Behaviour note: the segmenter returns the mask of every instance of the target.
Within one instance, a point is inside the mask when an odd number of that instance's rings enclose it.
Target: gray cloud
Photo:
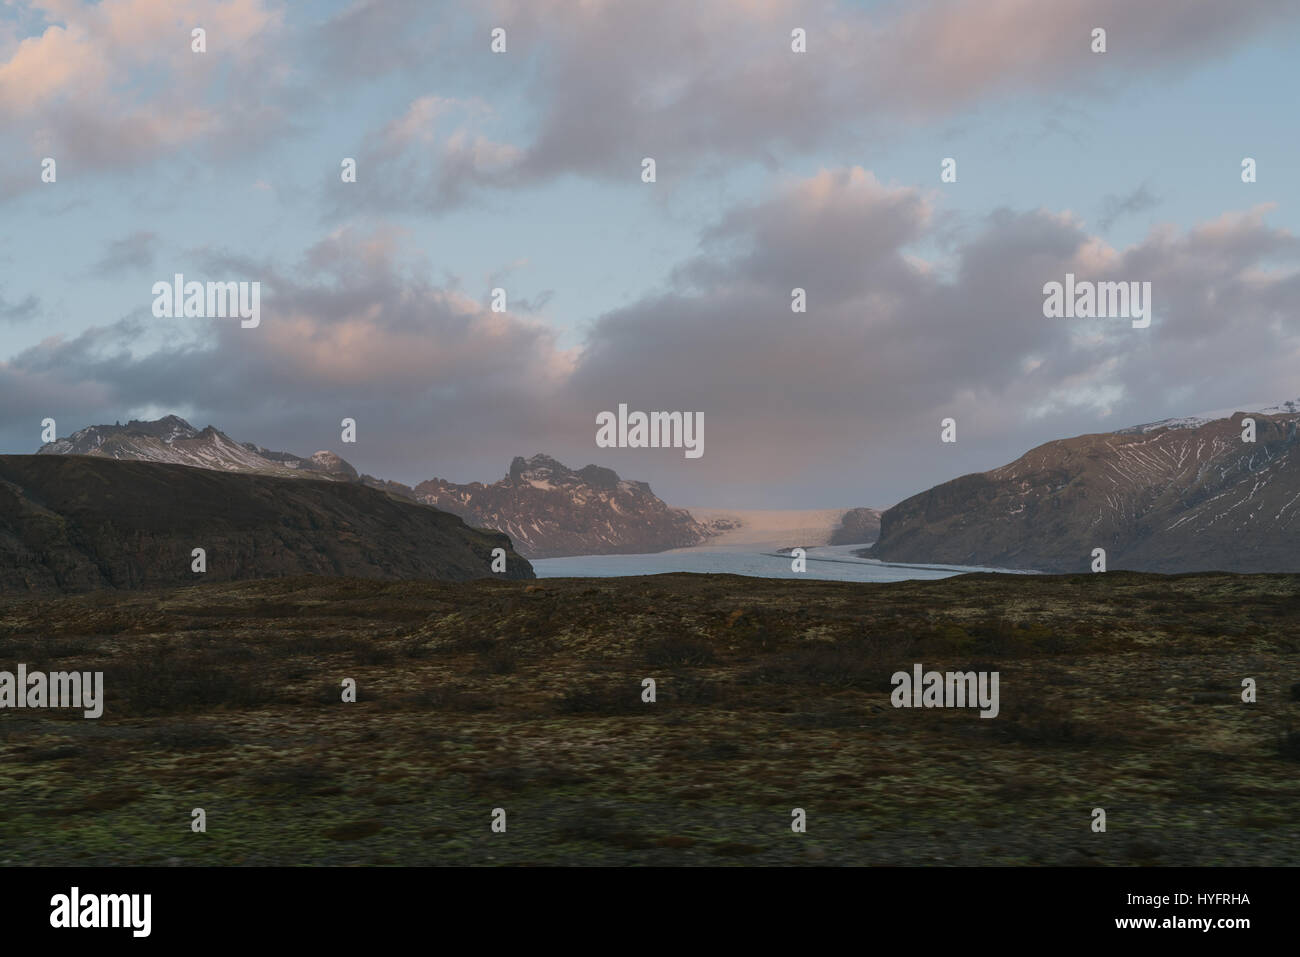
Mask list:
[[[141,230],[121,238],[110,242],[104,254],[92,268],[92,274],[103,277],[112,277],[124,271],[146,269],[153,265],[156,253],[157,237],[153,232]]]
[[[35,34],[0,50],[0,121],[15,148],[0,153],[0,200],[40,186],[39,163],[44,156],[72,165],[79,175],[112,173],[150,166],[198,147],[211,157],[242,156],[293,129],[291,109],[295,80],[284,59],[289,47],[282,43],[283,10],[264,0],[221,5],[210,0],[177,0],[166,4],[122,0],[104,3],[40,5]],[[207,31],[207,53],[192,52],[190,26],[199,24]]]
[[[307,48],[323,78],[343,82],[383,77],[397,71],[407,74],[428,66],[432,59],[430,54],[439,46],[440,35],[435,28],[438,18],[446,12],[439,4],[430,4],[425,0],[358,0],[314,28]]]
[[[897,210],[911,208],[919,231],[926,215],[910,190],[884,190],[869,178],[831,173],[821,215],[811,215],[801,188],[738,216],[755,228],[731,260],[685,263],[689,286],[609,315],[596,325],[571,385],[588,407],[708,409],[710,452],[695,466],[666,462],[660,453],[617,453],[645,475],[667,475],[670,487],[706,484],[719,499],[793,503],[814,474],[827,504],[865,501],[882,505],[942,479],[1003,463],[1049,438],[1105,429],[1294,390],[1297,324],[1283,304],[1297,291],[1295,237],[1265,225],[1263,209],[1222,218],[1185,233],[1161,230],[1127,253],[1106,249],[1070,218],[1039,211],[997,211],[986,219],[943,270],[910,257],[902,244],[915,232],[897,228]],[[1149,280],[1154,284],[1157,319],[1150,330],[1134,330],[1125,322],[1045,320],[1041,285],[1069,271],[1083,278]],[[809,314],[789,312],[789,289],[801,265],[847,257],[830,279],[856,273],[879,278],[867,284],[808,281]],[[961,439],[955,448],[937,443],[939,420],[949,414],[959,419]],[[873,225],[899,238],[899,246],[854,244]],[[1259,273],[1260,263],[1286,261],[1291,272]],[[763,222],[789,225],[764,240]],[[788,266],[780,253],[802,251]]]
[[[1100,205],[1101,213],[1098,223],[1103,231],[1108,230],[1117,221],[1125,216],[1134,215],[1159,206],[1162,200],[1152,192],[1145,182],[1127,195],[1109,194],[1103,198]]]
[[[626,0],[618,3],[574,4],[566,0],[496,0],[479,19],[476,58],[461,49],[455,62],[490,89],[525,98],[538,120],[523,141],[495,132],[490,115],[444,116],[428,136],[400,141],[391,135],[409,113],[368,136],[370,181],[351,198],[382,212],[417,206],[434,213],[500,191],[575,175],[632,182],[645,155],[659,159],[661,182],[704,169],[755,162],[777,169],[783,157],[826,149],[858,152],[877,135],[879,120],[918,122],[955,114],[980,100],[1016,93],[1048,94],[1056,104],[1041,134],[1082,135],[1063,119],[1078,112],[1060,98],[1101,95],[1136,77],[1156,78],[1219,57],[1240,43],[1300,21],[1300,8],[1273,0],[1242,0],[1229,11],[1214,0],[1056,0],[932,0],[872,10],[831,2],[721,0],[703,7],[694,0]],[[486,33],[494,25],[509,26],[510,52],[500,57],[487,54]],[[350,14],[383,24],[393,16],[393,5],[375,2]],[[808,32],[808,53],[792,54],[789,33],[796,24]],[[1090,52],[1091,30],[1102,23],[1108,31],[1108,52]],[[409,105],[410,112],[437,95],[432,91]]]
[[[317,121],[311,110],[347,108],[349,93],[398,77],[422,92],[405,110],[433,97],[467,110],[441,118],[428,136],[395,141],[390,134],[406,113],[382,119],[353,152],[367,161],[347,204],[327,203],[336,218],[356,209],[440,211],[490,194],[574,174],[611,180],[634,176],[643,155],[660,157],[664,179],[725,164],[757,162],[776,170],[785,158],[826,148],[859,151],[877,135],[880,119],[919,121],[953,114],[980,100],[1019,92],[1084,97],[1217,58],[1247,40],[1294,25],[1300,8],[1277,0],[1238,0],[1228,11],[1216,0],[1057,0],[930,0],[867,9],[833,0],[714,0],[639,0],[576,4],[568,0],[496,0],[482,5],[388,0],[358,0],[320,23],[272,0],[227,4],[189,0],[164,5],[124,2],[56,6],[36,38],[0,45],[0,120],[19,147],[0,156],[0,198],[36,188],[39,158],[74,159],[79,175],[146,168],[197,152],[224,159],[243,157]],[[475,103],[519,105],[531,126],[506,133]],[[209,54],[191,54],[184,23],[208,23]],[[1110,49],[1103,57],[1088,52],[1088,31],[1101,22],[1109,29]],[[488,31],[497,25],[509,30],[509,53],[489,53]],[[789,47],[793,24],[808,31],[808,53],[796,56]]]
[[[454,465],[491,474],[505,469],[498,442],[524,447],[547,424],[547,395],[568,371],[566,354],[555,346],[552,332],[538,321],[489,311],[485,305],[452,290],[431,285],[399,259],[399,232],[383,230],[364,235],[343,230],[318,242],[290,269],[209,250],[194,255],[202,266],[263,281],[262,325],[243,330],[235,320],[176,319],[161,348],[135,357],[128,351],[150,340],[160,320],[124,320],[68,339],[51,338],[0,365],[0,395],[8,399],[1,434],[11,451],[32,451],[30,417],[55,416],[64,433],[90,423],[123,419],[139,408],[188,410],[239,439],[294,450],[329,447],[382,476],[418,480],[427,467]],[[346,415],[358,419],[363,443],[357,451],[339,446],[337,422]],[[491,428],[492,442],[486,442],[481,431]]]
[[[1300,341],[1292,304],[1300,292],[1300,242],[1267,223],[1268,207],[1232,213],[1185,231],[1162,226],[1129,250],[1112,250],[1068,214],[1003,209],[965,225],[941,262],[915,252],[939,231],[924,195],[855,170],[828,170],[724,216],[702,234],[699,254],[678,265],[664,290],[599,318],[580,351],[565,352],[546,325],[518,313],[494,314],[450,285],[432,285],[399,230],[335,231],[289,269],[243,261],[240,268],[267,281],[260,329],[207,320],[181,320],[190,336],[141,357],[127,351],[145,332],[128,322],[42,343],[0,367],[0,396],[6,398],[3,439],[28,450],[33,416],[49,414],[76,425],[122,418],[138,407],[188,409],[239,438],[303,453],[330,446],[368,472],[409,482],[437,475],[461,481],[495,479],[514,455],[545,451],[578,465],[593,461],[652,483],[670,502],[777,506],[884,505],[951,476],[1002,464],[1042,441],[1267,397],[1293,397]],[[1048,320],[1042,316],[1042,285],[1070,271],[1081,278],[1152,281],[1156,320],[1144,331],[1122,320]],[[691,461],[667,450],[599,450],[594,447],[595,415],[625,402],[633,409],[705,412],[705,456]],[[340,448],[336,423],[344,416],[358,418],[361,443]],[[939,444],[939,420],[958,418],[958,444]],[[790,288],[808,289],[808,313],[790,312]]]
[[[33,294],[29,294],[24,298],[16,302],[11,302],[0,294],[0,321],[15,323],[23,322],[36,316],[40,309],[40,299]]]

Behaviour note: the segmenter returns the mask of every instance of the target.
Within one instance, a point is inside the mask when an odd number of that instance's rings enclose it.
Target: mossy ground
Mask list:
[[[681,575],[620,579],[444,584],[301,578],[41,600],[0,600],[0,668],[104,670],[107,703],[99,721],[70,712],[0,710],[0,863],[9,864],[1294,864],[1300,861],[1300,700],[1300,576],[1208,574],[1172,577],[1111,573],[1068,577],[975,576],[881,585]],[[889,676],[918,662],[928,668],[1000,671],[1001,715],[989,721],[973,710],[891,708]],[[360,701],[340,701],[341,679],[356,679]],[[207,810],[207,834],[191,833],[193,807]],[[807,834],[790,831],[793,807],[807,810]],[[1241,702],[1243,677],[1257,680],[1258,703]],[[1107,833],[1090,831],[1092,808],[1107,810]],[[494,807],[507,810],[506,834],[489,830]],[[656,679],[658,702],[642,703],[641,680]]]

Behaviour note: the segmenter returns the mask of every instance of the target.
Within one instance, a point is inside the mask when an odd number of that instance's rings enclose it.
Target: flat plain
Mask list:
[[[677,574],[637,578],[427,583],[303,577],[37,599],[0,598],[0,669],[104,670],[107,704],[98,721],[69,710],[0,710],[0,864],[345,865],[719,865],[1058,865],[1297,864],[1300,849],[1300,575],[1114,573],[1071,576],[965,575],[940,581],[864,584]],[[1001,714],[982,720],[975,709],[892,708],[890,675],[918,663],[935,670],[998,670]],[[791,831],[791,809],[805,809],[807,833]],[[191,831],[191,809],[206,810],[207,832]],[[491,832],[493,808],[506,810],[506,833]],[[1258,701],[1242,702],[1242,679],[1255,679]],[[357,681],[358,701],[342,702],[343,679]],[[657,701],[642,701],[642,679],[655,679]],[[1106,832],[1091,830],[1096,807],[1106,809]]]

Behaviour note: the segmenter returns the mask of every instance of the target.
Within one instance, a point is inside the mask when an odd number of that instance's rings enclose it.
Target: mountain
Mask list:
[[[549,456],[538,454],[529,459],[515,457],[505,478],[488,486],[481,483],[457,484],[436,478],[418,484],[413,491],[416,500],[456,514],[474,525],[506,532],[524,557],[534,558],[573,555],[642,553],[696,545],[710,537],[712,530],[696,521],[688,511],[668,507],[644,482],[621,479],[615,471],[592,465],[573,471]]]
[[[506,549],[508,578],[533,578],[532,566],[513,552],[506,535],[469,528],[460,518],[353,483],[228,472],[98,456],[31,455],[0,457],[0,592],[9,593],[67,592],[311,574],[385,579],[462,580],[491,577],[492,549]],[[206,549],[206,574],[191,572],[192,549]]]
[[[1176,419],[1128,429],[1048,442],[1000,469],[960,477],[905,500],[882,514],[879,541],[863,554],[882,560],[1028,568],[1052,572],[1089,571],[1094,547],[1107,549],[1107,568],[1165,572],[1201,571],[1300,571],[1300,448],[1297,444],[1298,403],[1286,403],[1258,413],[1234,413],[1229,417]],[[1248,414],[1256,420],[1256,442],[1243,442],[1241,419]]]
[[[127,425],[98,425],[85,428],[64,439],[58,439],[41,447],[36,454],[88,455],[118,459],[185,465],[231,472],[253,472],[290,477],[328,478],[356,482],[359,478],[355,469],[333,452],[319,451],[309,458],[264,449],[250,443],[238,443],[210,425],[199,431],[179,416],[169,415],[156,421],[131,420]]]
[[[200,431],[176,415],[153,421],[133,420],[125,424],[91,426],[40,447],[38,455],[78,455],[193,466],[217,471],[352,482],[450,512],[476,526],[508,533],[526,557],[651,552],[698,544],[719,530],[696,522],[687,511],[670,508],[654,495],[646,483],[622,479],[611,470],[592,465],[575,471],[544,455],[514,459],[507,477],[496,483],[459,485],[437,478],[412,486],[361,474],[333,452],[320,451],[308,458],[235,441],[211,425]]]
[[[870,508],[853,508],[844,513],[839,524],[832,534],[828,544],[833,545],[844,545],[875,542],[879,536],[881,523],[881,511]]]
[[[1146,433],[1166,428],[1197,428],[1211,422],[1242,414],[1231,410],[1223,410],[1214,412],[1205,412],[1190,416],[1171,418],[1118,430],[1117,434]],[[1250,404],[1247,408],[1258,408],[1259,412],[1254,414],[1295,416],[1300,414],[1300,400],[1291,400],[1264,408],[1262,403]]]

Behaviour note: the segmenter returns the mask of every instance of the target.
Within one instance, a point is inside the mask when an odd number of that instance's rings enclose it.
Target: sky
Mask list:
[[[1300,72],[1300,6],[1287,0],[914,0],[908,3],[784,0],[380,0],[280,3],[269,0],[0,0],[0,453],[35,452],[47,417],[62,437],[88,425],[174,414],[266,447],[303,454],[332,448],[362,471],[393,480],[497,481],[516,455],[548,454],[575,468],[592,462],[649,483],[670,504],[741,508],[884,507],[955,476],[1000,466],[1042,442],[1176,416],[1300,398],[1299,128],[1294,105]],[[1151,282],[1152,322],[1044,317],[1044,285],[1070,273],[1083,280]],[[704,451],[596,447],[596,416],[625,403],[631,410],[695,412],[704,418]],[[180,273],[189,281],[260,282],[261,323],[245,329],[237,317],[155,317],[153,285]],[[806,289],[807,312],[791,311],[793,288]],[[342,419],[356,420],[356,443],[341,442]],[[941,442],[943,419],[956,420],[956,442]],[[956,160],[956,182],[940,179],[943,159]],[[356,160],[356,182],[343,182],[343,159]],[[505,290],[505,311],[493,311],[493,288]]]

